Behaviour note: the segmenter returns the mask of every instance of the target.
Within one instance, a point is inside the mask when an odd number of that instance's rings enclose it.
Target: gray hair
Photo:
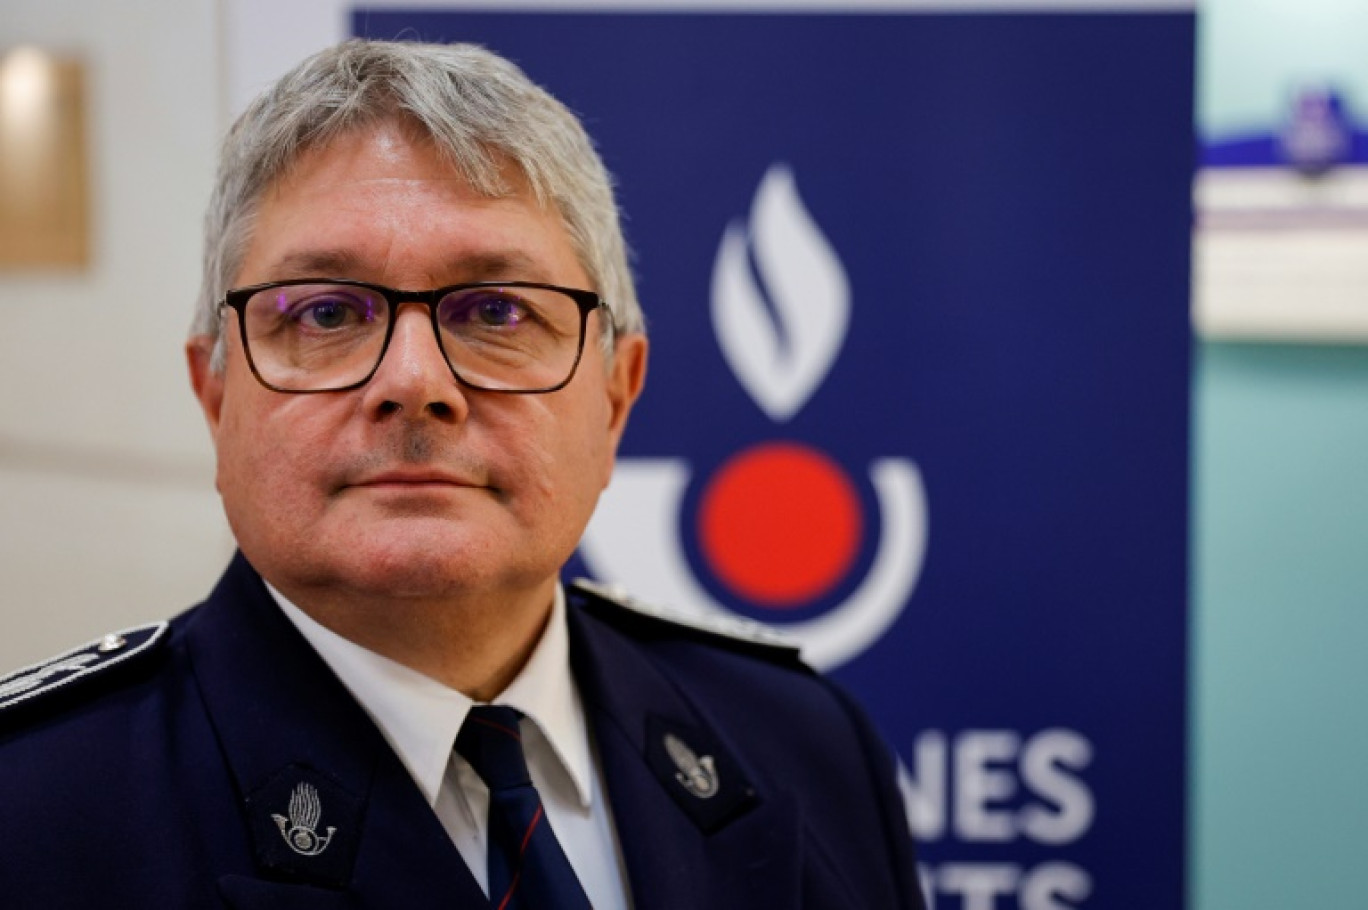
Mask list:
[[[476,191],[494,198],[511,192],[500,167],[509,161],[521,170],[538,204],[552,207],[562,220],[578,258],[597,291],[609,304],[616,333],[644,331],[644,319],[636,296],[609,175],[577,117],[510,62],[478,46],[349,40],[308,58],[257,98],[231,127],[223,143],[219,169],[206,217],[203,283],[192,333],[216,337],[215,369],[222,369],[221,300],[241,266],[250,242],[255,212],[263,193],[309,149],[322,147],[344,135],[384,121],[405,120],[421,129]],[[612,331],[603,332],[604,351],[611,355]]]

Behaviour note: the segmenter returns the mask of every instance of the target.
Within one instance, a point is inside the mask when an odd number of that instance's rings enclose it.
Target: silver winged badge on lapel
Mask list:
[[[304,856],[315,856],[321,854],[332,840],[336,827],[328,826],[326,835],[320,836],[315,830],[321,818],[322,807],[317,789],[309,783],[300,783],[292,791],[288,808],[289,818],[273,813],[272,817],[286,842],[293,851]]]
[[[700,799],[708,799],[718,792],[720,783],[713,756],[707,755],[699,757],[682,741],[671,733],[664,736],[664,745],[667,753],[678,769],[675,778],[688,793]]]

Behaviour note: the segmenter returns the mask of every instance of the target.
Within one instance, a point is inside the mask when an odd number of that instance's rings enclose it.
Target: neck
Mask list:
[[[461,596],[437,599],[356,597],[325,590],[295,589],[277,585],[282,594],[314,620],[347,640],[426,675],[478,701],[489,701],[506,689],[527,661],[541,637],[552,611],[555,578],[547,583],[525,592]]]

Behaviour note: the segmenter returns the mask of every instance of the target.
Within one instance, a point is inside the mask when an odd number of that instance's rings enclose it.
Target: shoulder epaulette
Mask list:
[[[68,690],[77,684],[121,666],[130,665],[151,654],[164,639],[168,628],[168,622],[158,622],[108,634],[99,639],[36,664],[20,669],[0,678],[0,713],[37,700],[56,692]]]
[[[607,585],[581,578],[570,583],[569,587],[589,595],[597,602],[611,607],[621,614],[636,620],[667,626],[695,638],[713,639],[721,643],[783,661],[794,662],[799,660],[800,646],[792,639],[771,627],[739,617],[689,615],[644,602],[629,595],[619,586]]]

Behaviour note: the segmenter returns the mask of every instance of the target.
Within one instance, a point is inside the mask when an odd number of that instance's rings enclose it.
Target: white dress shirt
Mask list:
[[[626,874],[577,685],[570,670],[565,594],[558,584],[550,618],[538,644],[517,677],[490,703],[516,708],[525,715],[520,728],[530,776],[541,797],[549,823],[596,910],[627,910],[631,906]],[[487,893],[488,790],[473,769],[454,749],[455,739],[473,702],[468,697],[412,669],[355,644],[319,624],[268,584],[267,588],[287,616],[367,712],[414,779],[483,890]]]

